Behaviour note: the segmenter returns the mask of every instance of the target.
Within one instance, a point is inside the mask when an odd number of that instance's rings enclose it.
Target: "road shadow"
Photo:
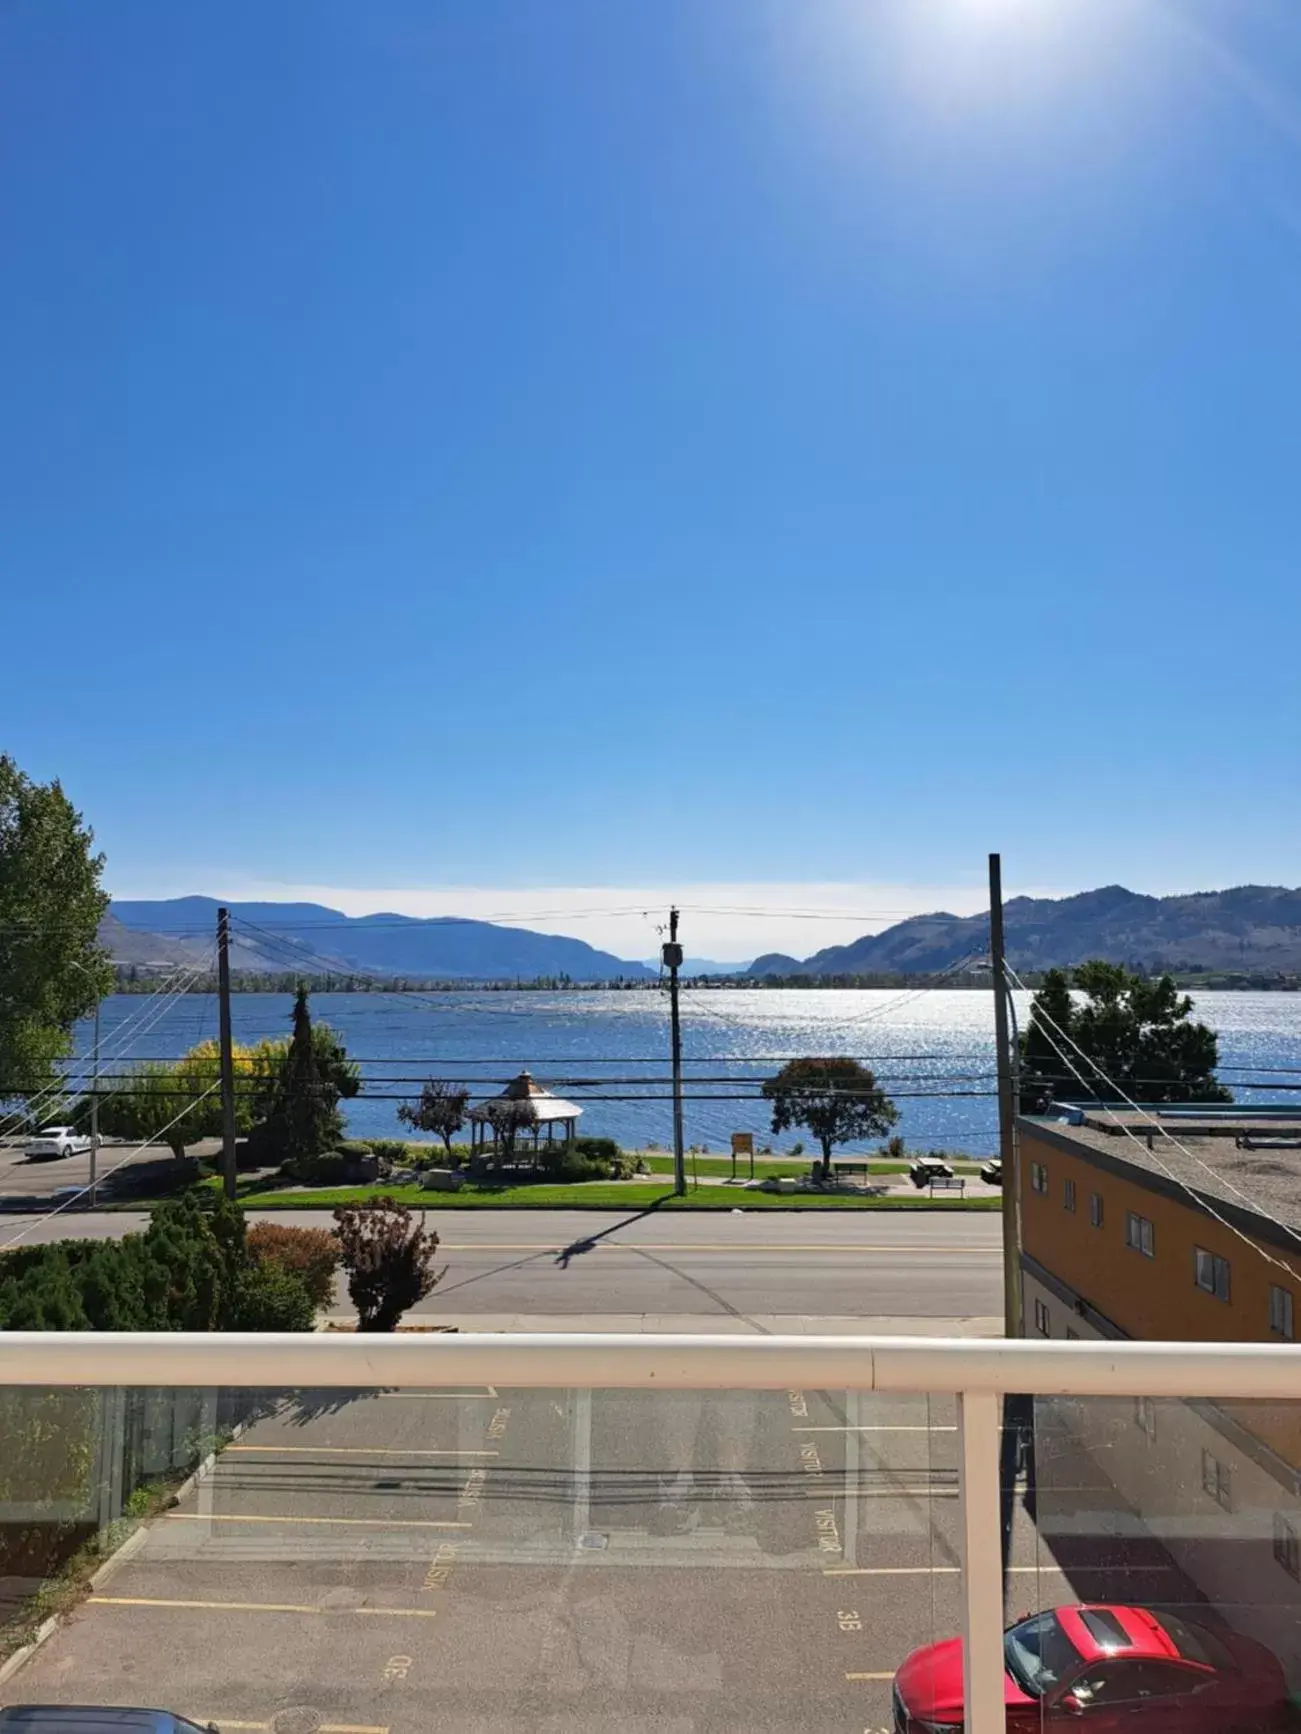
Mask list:
[[[567,1269],[572,1258],[582,1255],[595,1249],[598,1244],[609,1237],[657,1212],[666,1201],[674,1195],[671,1189],[642,1209],[614,1224],[599,1233],[572,1242],[557,1254],[554,1262],[563,1269]]]

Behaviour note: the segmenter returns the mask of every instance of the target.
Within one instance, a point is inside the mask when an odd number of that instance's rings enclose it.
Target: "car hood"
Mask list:
[[[907,1710],[912,1717],[924,1720],[951,1721],[957,1726],[961,1724],[963,1713],[963,1647],[961,1638],[941,1641],[914,1651],[896,1672],[895,1684]],[[1037,1701],[1027,1696],[1010,1676],[1004,1672],[1005,1702],[1008,1706],[1026,1705]]]

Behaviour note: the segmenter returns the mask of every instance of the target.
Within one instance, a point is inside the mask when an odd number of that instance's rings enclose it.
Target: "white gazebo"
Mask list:
[[[516,1134],[531,1132],[535,1156],[545,1127],[547,1144],[554,1143],[556,1126],[561,1127],[561,1142],[572,1142],[576,1132],[576,1124],[583,1111],[580,1106],[560,1098],[537,1083],[527,1071],[523,1071],[498,1094],[470,1110],[468,1116],[471,1126],[471,1157],[482,1155],[489,1145],[497,1144],[498,1128],[505,1114],[504,1104],[519,1104],[519,1114]]]

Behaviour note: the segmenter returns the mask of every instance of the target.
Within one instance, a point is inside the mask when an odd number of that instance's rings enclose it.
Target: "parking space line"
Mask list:
[[[825,1425],[793,1426],[792,1431],[796,1433],[873,1434],[896,1433],[957,1433],[957,1427],[948,1425],[899,1425]]]
[[[844,1676],[847,1681],[884,1681],[893,1679],[895,1670],[888,1671],[860,1672],[846,1672]]]
[[[191,1718],[202,1727],[215,1726],[225,1734],[225,1730],[243,1730],[256,1731],[273,1729],[274,1723],[262,1721],[235,1720],[219,1716],[205,1715]],[[322,1723],[316,1726],[316,1734],[390,1734],[390,1727],[385,1725],[338,1724]]]
[[[239,1444],[227,1447],[224,1456],[237,1454],[309,1455],[313,1454],[378,1456],[406,1458],[419,1457],[451,1457],[496,1458],[500,1453],[496,1450],[430,1449],[426,1448],[340,1447],[313,1445],[290,1446],[254,1445]]]
[[[358,1607],[317,1604],[285,1604],[231,1601],[142,1597],[118,1597],[93,1595],[87,1598],[88,1604],[185,1610],[289,1613],[303,1615],[339,1614],[376,1617],[399,1617],[435,1618],[438,1610],[365,1606]]]
[[[1007,1575],[1055,1574],[1064,1576],[1114,1574],[1144,1574],[1173,1571],[1171,1566],[1080,1566],[1036,1565],[1012,1565],[1004,1568]],[[864,1576],[956,1575],[962,1568],[955,1566],[865,1567],[842,1567],[823,1568],[822,1575],[832,1577]]]
[[[386,1528],[406,1528],[452,1530],[462,1530],[471,1528],[470,1522],[458,1520],[423,1520],[318,1516],[261,1515],[230,1513],[194,1513],[171,1511],[164,1515],[171,1521],[210,1523],[248,1523],[252,1524],[368,1526]]]

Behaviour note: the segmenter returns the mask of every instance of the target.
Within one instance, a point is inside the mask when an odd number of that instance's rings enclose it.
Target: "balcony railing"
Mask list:
[[[952,1436],[953,1471],[924,1462],[927,1488],[901,1489],[900,1498],[956,1492],[955,1564],[936,1567],[961,1584],[955,1612],[962,1639],[962,1701],[970,1734],[1002,1734],[1006,1713],[1004,1640],[1009,1509],[1024,1471],[1012,1433],[1028,1413],[1046,1440],[1066,1438],[1106,1476],[1117,1469],[1118,1414],[1123,1416],[1125,1449],[1157,1485],[1190,1476],[1199,1483],[1145,1533],[1191,1551],[1194,1579],[1208,1540],[1226,1531],[1234,1507],[1234,1464],[1251,1463],[1271,1491],[1243,1504],[1244,1470],[1237,1471],[1238,1527],[1231,1540],[1278,1569],[1280,1586],[1301,1575],[1301,1487],[1292,1435],[1301,1443],[1301,1346],[1258,1344],[1055,1343],[890,1338],[556,1335],[282,1336],[13,1333],[0,1335],[0,1391],[312,1392],[319,1410],[329,1409],[331,1392],[418,1393],[484,1402],[505,1393],[568,1393],[564,1493],[574,1508],[569,1543],[579,1551],[590,1544],[593,1502],[600,1503],[601,1450],[593,1454],[592,1394],[642,1392],[664,1406],[681,1393],[786,1393],[783,1420],[810,1413],[803,1393],[843,1393],[833,1423],[793,1422],[805,1468],[819,1436],[845,1442],[844,1498],[883,1489],[865,1486],[861,1448],[874,1437]],[[848,1522],[827,1494],[823,1575],[838,1583],[911,1568],[856,1564],[857,1519]],[[409,1432],[395,1458],[481,1457],[484,1472],[459,1485],[457,1511],[464,1514],[509,1459],[501,1450],[412,1445]],[[857,1421],[876,1399],[936,1394],[953,1403],[953,1421]],[[1109,1503],[1100,1529],[1114,1536],[1146,1523],[1140,1500],[1129,1485]],[[306,1515],[291,1519],[240,1508],[227,1522],[369,1525],[382,1532],[386,1517]],[[1165,1428],[1167,1450],[1193,1451],[1193,1470],[1157,1468],[1155,1415],[1164,1407],[1182,1419]],[[385,1423],[378,1406],[361,1445],[327,1444],[325,1452],[385,1455]],[[160,1608],[261,1605],[173,1595],[133,1598]],[[403,1516],[402,1527],[446,1528],[454,1539],[470,1520]],[[292,1468],[295,1445],[238,1445],[246,1465],[279,1450]],[[866,1623],[848,1594],[835,1612],[842,1630]],[[31,1500],[11,1499],[0,1515],[10,1525],[31,1518]],[[890,1670],[844,1670],[845,1679],[887,1681]],[[1301,1611],[1280,1588],[1284,1630]],[[21,1697],[22,1673],[13,1674],[0,1703]],[[1084,1522],[1066,1500],[1064,1528]],[[408,1642],[392,1665],[399,1671],[414,1650]],[[624,1417],[622,1435],[635,1435],[642,1423]],[[509,1549],[483,1559],[510,1567]],[[287,1600],[266,1604],[291,1614],[298,1605]],[[1069,1497],[1085,1508],[1077,1477]],[[1283,1656],[1284,1668],[1295,1675],[1299,1658]]]

